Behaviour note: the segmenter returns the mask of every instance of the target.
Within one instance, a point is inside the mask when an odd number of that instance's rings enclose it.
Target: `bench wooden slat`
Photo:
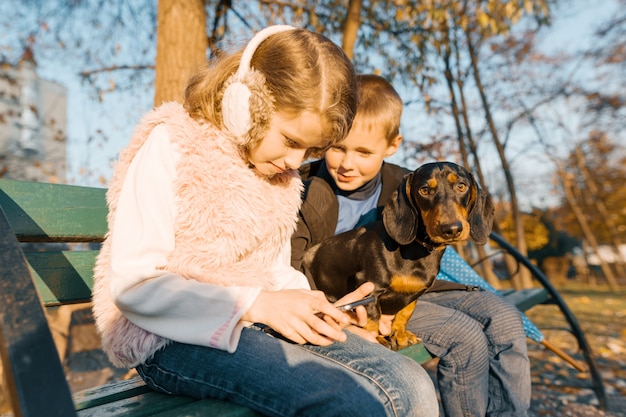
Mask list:
[[[66,303],[90,302],[91,291],[93,284],[93,270],[95,263],[95,259],[99,251],[92,250],[87,251],[37,252],[26,252],[26,257],[45,306],[53,306]],[[521,310],[525,311],[536,305],[541,304],[549,300],[549,294],[545,288],[532,288],[523,290],[506,289],[497,292]]]
[[[48,242],[52,241],[67,242],[88,242],[101,241],[107,230],[106,218],[107,210],[105,202],[105,189],[57,184],[39,183],[24,181],[0,179],[0,204],[8,217],[12,228],[20,241],[25,242]]]
[[[73,395],[76,410],[81,410],[98,406],[104,404],[129,398],[152,391],[139,376],[127,380],[123,380],[106,384],[98,387],[86,389],[78,392]]]
[[[217,400],[207,400],[209,399],[189,403],[177,408],[154,414],[153,417],[178,417],[182,416],[189,417],[204,417],[208,415],[207,410],[210,410],[210,416],[231,417],[261,417],[263,415],[247,408],[229,402]]]
[[[397,351],[400,353],[412,359],[421,364],[426,362],[434,358],[435,356],[430,354],[422,343],[418,343],[418,344],[410,346],[404,349]]]
[[[138,395],[133,397],[99,405],[94,407],[81,410],[78,414],[79,417],[129,416],[138,417],[151,417],[160,412],[166,410],[171,410],[197,400],[186,397],[168,395],[151,391],[150,392]],[[204,411],[209,415],[214,415],[207,410]]]
[[[78,417],[101,417],[110,416],[121,417],[125,416],[140,417],[174,417],[209,416],[232,417],[258,417],[262,415],[245,407],[228,402],[214,399],[196,400],[190,398],[170,395],[154,392],[150,392],[130,398],[83,410],[78,413]]]
[[[111,383],[103,386],[78,392],[74,396],[74,401],[80,417],[115,416],[123,416],[127,415],[138,416],[204,416],[209,414],[206,410],[210,410],[210,415],[230,417],[251,417],[260,415],[247,408],[225,401],[210,399],[199,401],[188,398],[171,396],[155,392],[148,388],[140,377],[135,377],[128,380]]]
[[[93,271],[96,257],[99,251],[93,250],[89,251],[67,251],[45,252],[29,252],[25,253],[34,280],[40,294],[41,300],[46,306],[54,306],[64,304],[87,302],[91,301],[91,291],[93,287]]]
[[[521,311],[525,311],[536,305],[544,303],[549,300],[549,296],[548,291],[544,288],[532,288],[528,289],[524,289],[511,292],[503,297],[513,304]]]

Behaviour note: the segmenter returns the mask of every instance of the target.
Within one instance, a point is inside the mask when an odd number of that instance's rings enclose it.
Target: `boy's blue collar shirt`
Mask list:
[[[335,185],[333,188],[339,205],[338,220],[335,230],[335,235],[369,223],[376,222],[378,215],[377,205],[382,188],[382,176],[380,170],[376,177],[356,190],[350,191],[345,191],[338,189]]]
[[[380,187],[382,183],[382,175],[380,170],[375,177],[359,188],[355,190],[349,191],[345,191],[340,189],[333,183],[333,189],[334,193],[338,196],[342,196],[348,198],[352,200],[362,200],[369,199]]]

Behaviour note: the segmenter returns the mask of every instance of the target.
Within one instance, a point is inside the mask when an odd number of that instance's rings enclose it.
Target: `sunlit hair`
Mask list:
[[[319,146],[333,144],[344,139],[350,129],[356,110],[356,77],[352,64],[340,48],[326,37],[303,29],[298,29],[274,34],[261,43],[252,58],[251,67],[258,72],[272,97],[273,111],[289,114],[296,116],[304,112],[311,112],[321,115],[323,136],[328,142]],[[221,103],[226,81],[238,68],[242,51],[211,61],[191,78],[185,92],[185,108],[193,118],[208,121],[226,131],[222,120]],[[252,119],[252,126],[246,146],[248,150],[252,148],[262,140],[268,128],[271,115],[267,110],[262,111],[252,98],[250,104]]]
[[[359,98],[356,117],[354,123],[364,127],[367,131],[375,128],[382,128],[389,146],[399,133],[403,107],[402,99],[390,83],[380,76],[371,74],[358,74],[357,79]]]

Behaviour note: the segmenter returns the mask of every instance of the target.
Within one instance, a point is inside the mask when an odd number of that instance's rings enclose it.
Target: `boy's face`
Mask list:
[[[355,122],[346,138],[340,143],[328,149],[325,154],[326,167],[340,190],[347,191],[356,190],[374,178],[381,168],[384,158],[391,156],[397,151],[402,138],[399,134],[389,146],[383,127],[375,126],[370,130],[362,123]]]

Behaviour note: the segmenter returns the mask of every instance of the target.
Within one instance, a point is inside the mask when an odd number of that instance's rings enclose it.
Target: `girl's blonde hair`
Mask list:
[[[397,92],[389,82],[380,76],[372,74],[359,74],[357,78],[359,93],[359,99],[356,119],[356,122],[368,129],[375,127],[384,129],[386,138],[389,146],[399,134],[403,107],[403,103],[401,98]]]
[[[272,111],[289,113],[295,116],[305,111],[320,114],[322,121],[323,134],[329,145],[343,140],[349,131],[355,114],[357,101],[356,76],[351,62],[339,47],[326,37],[303,29],[296,29],[274,34],[261,43],[252,57],[251,66],[258,75],[254,81],[262,85],[250,88],[270,97],[255,98],[255,93],[249,102],[252,121],[245,148],[249,150],[261,141],[269,126]],[[222,97],[228,80],[237,71],[242,52],[229,55],[224,55],[200,69],[190,80],[186,89],[184,107],[193,118],[208,121],[225,131],[221,110]],[[263,102],[271,103],[269,110]]]

